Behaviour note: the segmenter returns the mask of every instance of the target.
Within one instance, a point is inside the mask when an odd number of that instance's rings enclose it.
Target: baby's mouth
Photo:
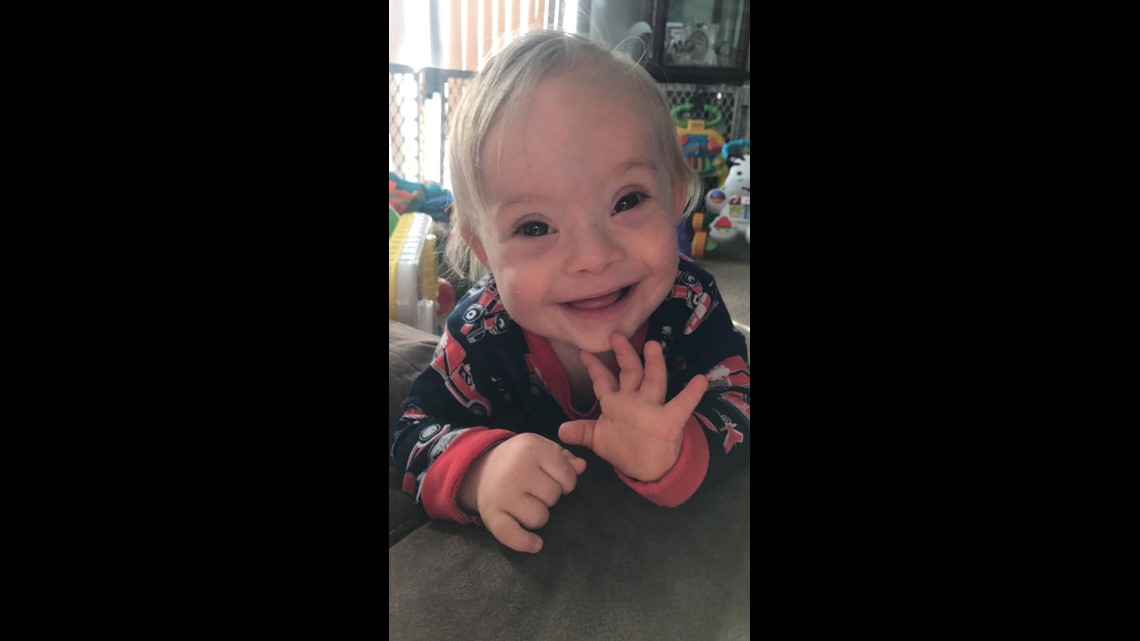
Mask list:
[[[629,286],[614,291],[608,294],[596,297],[577,300],[563,303],[575,309],[592,311],[606,308],[614,304],[626,296],[633,287]]]

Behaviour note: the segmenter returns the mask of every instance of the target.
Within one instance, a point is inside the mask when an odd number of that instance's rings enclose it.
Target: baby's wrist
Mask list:
[[[637,470],[620,470],[625,475],[635,480],[648,483],[655,483],[665,477],[675,466],[680,457],[682,443],[678,442],[674,452],[670,455],[666,454],[660,457],[655,465],[647,466]]]
[[[477,456],[471,464],[459,487],[457,498],[458,507],[468,515],[475,516],[479,514],[478,505],[478,487],[482,474],[483,468],[490,450]]]

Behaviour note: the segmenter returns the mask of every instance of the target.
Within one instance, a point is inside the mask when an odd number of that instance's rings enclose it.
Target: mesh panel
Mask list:
[[[452,109],[462,95],[464,90],[471,84],[471,77],[448,77],[444,89],[443,117],[444,123],[442,134],[441,146],[445,151],[447,147],[446,135],[450,127]],[[449,190],[451,185],[449,170],[447,166],[447,158],[443,156],[442,179],[442,185]]]
[[[743,129],[742,134],[738,137],[750,140],[750,87],[746,86],[741,88],[740,103],[739,107],[738,130]],[[741,128],[740,124],[744,125]]]
[[[419,175],[418,148],[418,107],[417,100],[419,89],[415,75],[409,70],[397,70],[390,65],[389,74],[389,122],[388,133],[389,155],[389,168],[404,178],[413,179]]]

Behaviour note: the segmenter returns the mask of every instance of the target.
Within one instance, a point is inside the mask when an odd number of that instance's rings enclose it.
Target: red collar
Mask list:
[[[528,366],[537,375],[557,401],[567,416],[572,419],[596,419],[600,414],[597,400],[587,412],[581,412],[572,406],[569,382],[564,369],[547,338],[524,329],[523,334],[530,352],[524,356]],[[638,355],[642,354],[648,328],[648,320],[635,333],[631,342]],[[610,369],[616,378],[618,372],[616,362]]]

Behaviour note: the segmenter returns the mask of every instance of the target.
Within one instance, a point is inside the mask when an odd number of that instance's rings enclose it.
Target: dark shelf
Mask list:
[[[675,66],[668,65],[663,67],[652,65],[648,65],[647,70],[658,82],[669,83],[718,84],[741,85],[750,80],[750,72],[744,69],[717,67]]]

